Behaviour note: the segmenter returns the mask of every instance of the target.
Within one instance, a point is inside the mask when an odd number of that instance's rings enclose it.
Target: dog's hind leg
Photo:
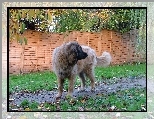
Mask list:
[[[79,77],[81,81],[81,91],[85,90],[85,79],[84,72],[80,72],[82,73],[79,73]]]
[[[91,91],[94,91],[95,89],[95,79],[93,71],[94,72],[93,70],[95,69],[91,68],[90,68],[85,72],[87,77],[90,79],[91,83]]]
[[[60,98],[62,94],[63,90],[63,87],[64,79],[62,79],[58,78],[58,95],[57,93],[56,98]]]

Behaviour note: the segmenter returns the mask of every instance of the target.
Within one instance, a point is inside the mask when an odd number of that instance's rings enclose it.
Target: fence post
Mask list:
[[[88,34],[88,47],[89,45],[89,32]]]
[[[99,54],[97,55],[102,55],[101,52],[102,54],[102,49],[101,45],[102,41],[102,32],[100,32],[100,38],[98,42],[98,50]]]
[[[112,42],[113,38],[113,35],[112,34],[113,34],[111,30],[111,40]],[[111,49],[112,45],[111,47],[111,42],[110,43],[110,51],[111,53]]]
[[[35,67],[37,71],[38,69],[38,51],[40,44],[40,37],[37,39],[37,46],[35,50],[37,51],[35,51],[36,53],[36,59],[37,57],[36,67]],[[40,32],[37,33],[39,33],[39,37],[40,36]]]
[[[78,37],[79,31],[75,31],[77,41],[78,43]]]
[[[110,52],[111,54],[112,45],[111,41],[110,44]]]
[[[23,72],[24,66],[24,55],[25,43],[23,43],[21,49],[21,59],[20,70],[20,74],[25,73]]]

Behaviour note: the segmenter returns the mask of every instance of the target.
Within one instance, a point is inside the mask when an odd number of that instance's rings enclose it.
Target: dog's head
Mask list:
[[[80,60],[84,59],[88,56],[86,52],[83,51],[82,48],[77,42],[73,41],[66,44],[67,45],[66,50],[67,54],[68,52],[69,62],[73,62],[71,63],[74,64],[79,60]]]

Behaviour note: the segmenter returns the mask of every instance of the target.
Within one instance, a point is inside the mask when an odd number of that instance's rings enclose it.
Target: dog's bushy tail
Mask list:
[[[111,62],[112,59],[110,53],[109,53],[105,51],[106,52],[101,53],[103,54],[95,59],[97,59],[97,66],[104,67],[108,66]]]

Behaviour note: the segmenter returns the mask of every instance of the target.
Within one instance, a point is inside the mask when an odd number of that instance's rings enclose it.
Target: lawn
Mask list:
[[[23,101],[20,105],[20,107],[27,111],[39,111],[43,109],[43,110],[48,111],[56,111],[58,106],[60,106],[61,110],[64,111],[95,111],[140,111],[145,109],[146,105],[146,88],[139,89],[131,88],[133,89],[119,91],[115,94],[116,93],[112,93],[108,95],[99,95],[93,98],[93,97],[89,98],[83,97],[78,97],[74,100],[70,99],[65,99],[64,101],[60,101],[57,106],[54,102],[53,104],[49,103],[39,104],[36,102],[30,102],[27,100],[23,100]],[[20,92],[24,90],[25,90],[32,93],[39,90],[47,90],[49,91],[57,89],[57,82],[55,74],[51,72],[47,71],[46,72],[42,72],[32,73],[20,75],[11,75],[9,78],[9,90],[10,94],[14,93],[15,92]],[[111,66],[105,68],[97,67],[95,70],[95,76],[98,82],[99,81],[105,80],[107,79],[111,80],[114,78],[131,77],[146,76],[146,64],[142,63],[144,64],[130,64]],[[80,81],[77,76],[77,79],[75,83],[75,86],[80,86]],[[68,87],[68,83],[66,80],[64,88],[66,91]],[[85,84],[89,85],[89,79]]]
[[[57,83],[56,76],[54,73],[47,71],[45,72],[39,72],[26,74],[20,75],[13,75],[9,77],[9,92],[11,93],[13,92],[17,92],[22,90],[26,90],[34,92],[35,91],[44,89],[45,90],[52,90],[57,88]],[[111,66],[106,68],[98,67],[95,70],[95,76],[97,80],[98,81],[104,79],[111,79],[115,77],[117,78],[126,77],[130,77],[145,76],[146,74],[146,65],[144,64],[138,64],[134,65],[127,65],[115,66]],[[80,85],[80,79],[79,81],[77,76],[77,79],[75,83],[75,85]],[[66,83],[65,88],[67,88],[67,82],[64,83]]]

